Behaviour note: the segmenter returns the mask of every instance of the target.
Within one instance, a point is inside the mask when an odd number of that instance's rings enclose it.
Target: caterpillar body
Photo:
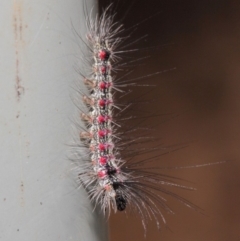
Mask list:
[[[91,88],[91,93],[89,97],[85,96],[83,98],[84,102],[89,106],[89,111],[88,115],[82,114],[83,119],[87,121],[88,132],[83,132],[80,134],[81,138],[86,139],[90,150],[91,166],[95,180],[95,186],[90,193],[92,199],[100,201],[104,210],[112,205],[115,211],[119,210],[121,211],[125,209],[127,201],[125,194],[121,190],[121,186],[127,178],[121,171],[120,166],[122,162],[118,155],[118,151],[115,144],[116,142],[115,130],[113,120],[113,112],[114,104],[112,91],[114,88],[111,73],[111,62],[114,58],[114,50],[119,40],[114,38],[118,31],[121,31],[121,25],[113,30],[112,18],[106,16],[106,12],[99,20],[93,21],[90,20],[88,26],[90,30],[87,36],[87,40],[91,49],[94,60],[93,68],[94,72],[92,78],[84,80],[87,86]],[[90,177],[87,181],[87,185],[92,182],[92,177],[90,174]],[[84,175],[88,175],[86,172]]]
[[[103,212],[109,215],[112,209],[116,212],[131,209],[140,215],[145,231],[147,221],[154,219],[159,228],[160,224],[159,218],[165,224],[167,224],[162,211],[173,213],[173,212],[166,202],[166,196],[170,196],[178,200],[190,208],[199,209],[195,205],[168,189],[167,186],[177,187],[185,189],[193,189],[177,183],[172,176],[163,175],[153,171],[153,167],[145,166],[149,159],[155,159],[160,156],[144,159],[143,155],[152,150],[147,148],[141,149],[133,146],[140,140],[144,143],[150,137],[142,136],[142,128],[132,127],[127,131],[119,131],[124,123],[119,123],[120,117],[124,110],[128,108],[130,104],[120,105],[116,99],[116,92],[125,94],[124,88],[134,85],[126,80],[122,81],[112,74],[121,66],[121,54],[126,51],[120,49],[121,45],[128,37],[120,37],[126,31],[122,25],[114,21],[114,14],[111,13],[111,5],[102,14],[94,19],[91,14],[87,17],[87,29],[86,40],[83,40],[90,53],[90,58],[87,62],[87,64],[91,63],[91,74],[87,75],[80,73],[86,86],[89,88],[89,95],[82,94],[82,99],[87,107],[87,111],[80,113],[81,118],[85,125],[84,130],[79,130],[81,142],[88,151],[86,159],[82,165],[78,160],[83,159],[81,155],[75,157],[77,164],[77,172],[81,185],[85,187],[89,194],[91,201],[100,206]],[[139,129],[141,133],[139,137],[132,137],[132,133],[138,131]],[[75,147],[77,148],[81,147],[81,144]],[[122,159],[122,153],[126,153]]]

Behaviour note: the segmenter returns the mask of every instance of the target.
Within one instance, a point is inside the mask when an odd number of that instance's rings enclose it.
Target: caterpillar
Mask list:
[[[135,86],[141,86],[137,78],[133,84],[131,80],[125,79],[128,73],[118,79],[117,72],[124,65],[121,61],[121,54],[125,53],[129,53],[134,50],[121,50],[121,46],[129,36],[123,36],[127,31],[122,24],[114,21],[114,14],[111,13],[111,5],[103,11],[102,15],[93,18],[91,13],[86,16],[86,24],[88,31],[86,35],[86,39],[81,39],[87,47],[91,59],[86,60],[86,65],[91,66],[90,74],[86,75],[79,71],[80,75],[88,89],[88,94],[84,94],[81,90],[78,90],[87,109],[78,114],[86,127],[79,127],[79,137],[82,143],[75,146],[75,155],[74,159],[77,164],[77,172],[80,183],[88,192],[90,200],[101,207],[102,212],[109,216],[112,209],[114,212],[121,211],[130,210],[139,214],[145,231],[148,220],[154,219],[159,229],[160,227],[160,219],[165,225],[166,223],[163,212],[174,213],[167,203],[166,196],[173,197],[187,206],[192,208],[198,211],[199,208],[187,200],[171,191],[167,187],[176,187],[184,189],[192,190],[193,188],[182,185],[173,177],[155,172],[154,167],[147,164],[157,159],[164,154],[158,143],[152,148],[142,148],[137,145],[150,141],[156,142],[157,138],[149,136],[150,128],[142,128],[140,123],[136,127],[130,126],[127,131],[122,127],[126,124],[126,120],[133,118],[131,115],[127,118],[121,117],[126,110],[130,108],[131,104],[121,103],[117,100],[120,99],[119,94],[123,96],[129,93],[126,89]],[[78,149],[83,146],[87,152],[85,159],[79,154]],[[158,151],[162,152],[149,158],[143,157],[148,153]],[[139,78],[142,79],[152,75],[147,75]],[[137,132],[139,136],[132,136]]]

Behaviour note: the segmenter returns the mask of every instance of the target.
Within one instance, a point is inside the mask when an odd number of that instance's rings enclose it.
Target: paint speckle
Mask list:
[[[21,1],[14,3],[13,14],[13,26],[15,42],[15,47],[16,51],[15,52],[15,60],[16,58],[15,64],[16,68],[15,75],[15,85],[17,100],[20,101],[21,97],[24,93],[24,88],[22,84],[22,79],[20,75],[20,53],[21,49],[24,45],[23,34],[23,27],[22,10],[22,6],[23,2]]]
[[[23,181],[21,181],[20,188],[20,194],[21,192],[20,199],[20,203],[22,207],[25,206],[24,195],[24,185]]]

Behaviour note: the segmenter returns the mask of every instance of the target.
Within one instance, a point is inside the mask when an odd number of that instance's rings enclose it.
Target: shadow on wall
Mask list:
[[[162,167],[167,166],[185,166],[226,161],[228,163],[204,167],[173,170],[165,170],[165,174],[176,176],[189,181],[187,185],[196,187],[197,191],[191,192],[177,189],[176,192],[200,207],[204,210],[204,215],[189,209],[174,200],[170,200],[170,205],[176,214],[172,215],[165,214],[169,229],[165,230],[162,224],[162,231],[158,232],[153,221],[149,223],[147,238],[145,239],[140,221],[135,215],[122,213],[111,216],[110,222],[111,240],[117,241],[130,240],[203,241],[223,241],[240,239],[240,190],[240,95],[240,2],[232,0],[175,1],[143,0],[128,2],[130,1],[116,1],[119,20],[122,18],[126,28],[147,19],[140,24],[137,31],[131,35],[131,39],[138,38],[148,33],[147,41],[138,41],[132,48],[139,48],[134,58],[149,56],[151,57],[143,61],[144,65],[135,65],[132,78],[176,67],[176,70],[143,80],[158,86],[144,96],[152,100],[150,105],[152,113],[167,113],[169,118],[163,118],[159,126],[159,119],[153,117],[146,120],[148,126],[155,127],[162,144],[176,144],[188,142],[187,147],[159,158],[158,164]],[[136,98],[141,90],[136,90],[129,98]],[[101,1],[102,5],[109,4],[109,1]]]

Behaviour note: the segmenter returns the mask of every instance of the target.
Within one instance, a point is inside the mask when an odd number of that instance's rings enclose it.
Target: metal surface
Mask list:
[[[73,32],[72,25],[79,32],[85,33],[85,18],[83,12],[83,2],[79,0],[60,1],[48,0],[19,0],[11,1],[5,0],[0,2],[0,14],[2,20],[0,24],[0,48],[1,54],[0,77],[0,153],[1,158],[0,179],[0,211],[1,215],[0,226],[0,239],[6,241],[65,241],[69,240],[78,241],[90,241],[107,240],[107,231],[106,222],[97,212],[93,212],[85,191],[78,189],[72,177],[70,162],[67,157],[68,144],[71,140],[71,118],[76,108],[70,97],[72,92],[71,87],[80,78],[74,69],[79,48],[76,37]],[[88,4],[94,2],[87,0]]]

